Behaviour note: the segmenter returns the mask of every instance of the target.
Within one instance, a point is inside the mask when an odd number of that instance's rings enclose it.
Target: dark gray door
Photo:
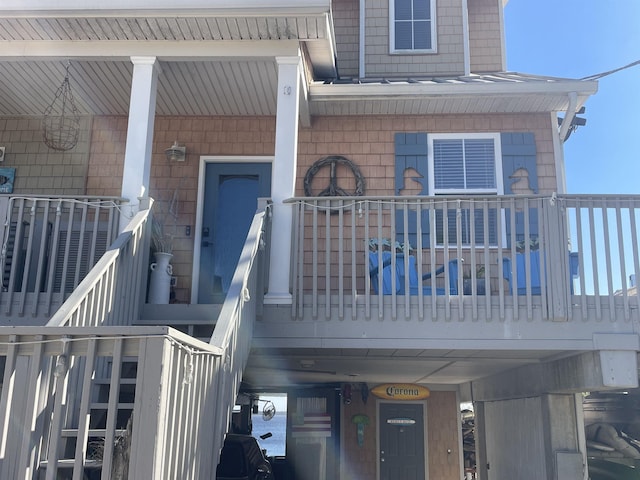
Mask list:
[[[380,465],[380,480],[425,480],[424,408],[424,404],[404,403],[380,403],[380,453],[379,457]]]
[[[206,167],[199,282],[198,293],[198,304],[222,303],[229,287],[252,220],[257,208],[257,198],[270,196],[271,174],[271,163],[208,163]]]

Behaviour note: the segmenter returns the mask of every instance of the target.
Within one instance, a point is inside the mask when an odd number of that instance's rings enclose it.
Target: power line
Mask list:
[[[600,73],[585,77],[584,77],[579,80],[586,81],[597,80],[601,78],[612,74],[622,70],[627,69],[640,64],[640,60],[636,60],[636,61],[621,67],[611,70]]]

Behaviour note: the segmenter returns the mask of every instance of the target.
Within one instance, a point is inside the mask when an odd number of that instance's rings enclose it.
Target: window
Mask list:
[[[435,41],[435,0],[390,0],[390,34],[391,52],[435,52],[436,48]]]
[[[499,157],[500,143],[498,134],[470,134],[463,136],[456,134],[431,134],[429,138],[429,173],[430,191],[436,194],[472,193],[485,194],[502,194],[501,178],[500,163],[496,161]]]
[[[500,134],[434,134],[429,136],[428,151],[429,190],[436,195],[441,194],[503,194],[502,177],[500,146]],[[472,211],[468,209],[447,210],[447,226],[449,243],[456,243],[457,235],[457,214],[461,217],[459,236],[463,244],[471,244],[471,231],[475,232],[475,245],[484,244],[484,212],[480,209]],[[488,237],[490,245],[496,245],[499,238],[497,227],[497,210],[489,209],[487,213]],[[444,240],[443,230],[444,218],[444,209],[436,211],[437,243],[442,244]]]

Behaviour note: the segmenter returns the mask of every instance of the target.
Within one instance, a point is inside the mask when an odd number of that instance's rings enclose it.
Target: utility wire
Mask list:
[[[627,69],[640,64],[640,60],[636,60],[636,61],[621,67],[615,69],[600,73],[585,77],[584,77],[579,80],[586,81],[597,80],[604,77],[625,69]]]

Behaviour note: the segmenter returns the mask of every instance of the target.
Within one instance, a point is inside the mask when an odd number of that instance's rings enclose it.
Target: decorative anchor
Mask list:
[[[365,426],[369,424],[369,417],[364,414],[357,414],[353,415],[351,420],[357,427],[357,438],[358,446],[362,447],[364,443],[364,432]]]

